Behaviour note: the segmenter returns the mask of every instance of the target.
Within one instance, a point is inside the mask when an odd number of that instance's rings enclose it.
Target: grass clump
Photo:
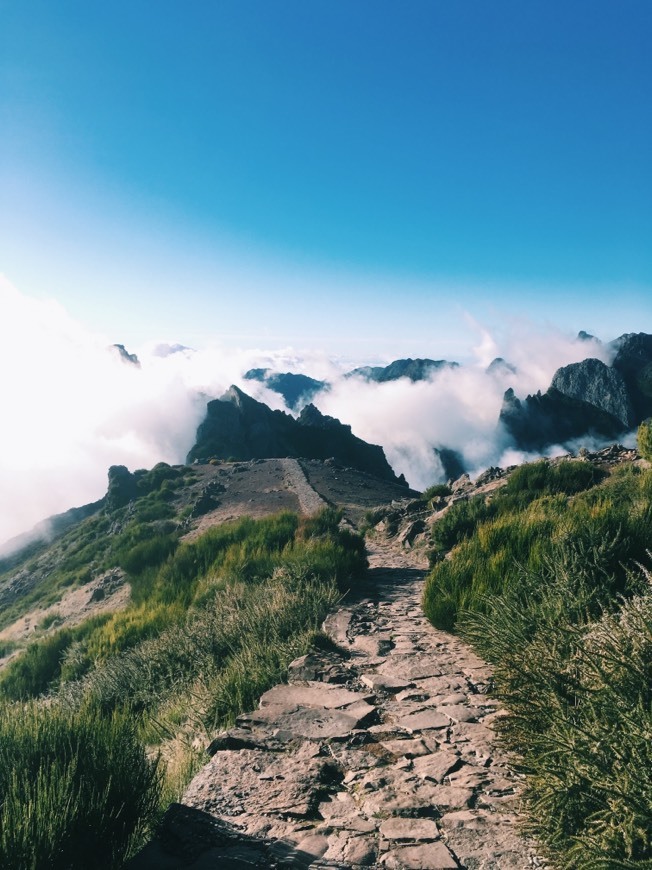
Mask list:
[[[632,466],[619,468],[604,480],[586,463],[561,463],[554,472],[541,463],[521,467],[490,502],[458,512],[459,528],[452,508],[442,540],[453,541],[449,556],[433,566],[423,599],[427,615],[439,626],[457,629],[494,667],[495,690],[511,714],[498,724],[507,747],[521,755],[520,769],[527,775],[525,796],[529,813],[529,829],[542,844],[555,867],[572,870],[652,867],[652,593],[649,573],[639,565],[648,561],[652,530],[652,473]]]
[[[652,862],[652,597],[648,589],[609,609],[593,572],[571,570],[562,562],[552,562],[549,577],[525,577],[520,588],[494,598],[486,613],[466,612],[459,621],[460,631],[494,666],[497,695],[505,702],[511,714],[500,726],[508,747],[521,755],[520,769],[527,775],[526,801],[530,812],[530,831],[541,840],[556,866],[584,870],[615,867],[648,868]]]
[[[194,541],[175,545],[163,559],[157,546],[148,566],[141,543],[156,537],[140,539],[133,527],[119,540],[132,559],[133,602],[123,611],[90,618],[76,627],[59,629],[37,640],[5,668],[0,683],[0,866],[12,868],[120,867],[163,806],[162,801],[177,798],[198,763],[195,747],[256,703],[259,694],[285,677],[290,660],[310,650],[325,616],[366,565],[363,540],[340,526],[341,513],[330,509],[306,521],[288,513],[256,521],[245,519],[212,529]],[[162,760],[148,760],[143,741],[149,744],[149,758],[158,747]]]
[[[429,503],[434,499],[444,498],[450,496],[452,492],[451,488],[445,484],[433,484],[421,493],[421,498],[424,502]]]
[[[544,570],[545,561],[559,549],[580,554],[603,547],[603,569],[610,577],[611,593],[625,592],[628,574],[621,563],[634,559],[643,560],[652,532],[652,518],[645,491],[646,479],[626,473],[616,474],[602,484],[604,472],[583,461],[564,461],[555,465],[543,460],[517,469],[503,488],[495,492],[491,499],[479,496],[455,503],[432,528],[432,567],[424,592],[424,609],[433,624],[448,631],[454,628],[458,612],[463,609],[484,611],[488,595],[500,594],[514,582],[522,566],[531,571]],[[604,549],[605,542],[610,542],[611,550]],[[451,558],[443,558],[448,551]]]
[[[31,704],[0,706],[0,866],[8,869],[85,870],[89,867],[118,868],[140,840],[156,816],[162,782],[157,760],[149,760],[139,739],[135,722],[124,714],[115,713],[108,718],[88,707],[75,711],[67,710],[58,705],[43,707]]]
[[[165,594],[167,581],[172,577],[171,589],[185,589],[189,584],[194,591],[185,610],[177,600],[177,617],[172,625],[117,655],[105,657],[79,684],[63,690],[73,703],[75,695],[90,693],[106,711],[126,702],[160,721],[180,706],[179,697],[187,698],[181,706],[196,728],[207,730],[230,723],[241,710],[254,703],[260,692],[282,679],[289,661],[306,652],[325,615],[366,566],[363,539],[339,527],[339,512],[328,509],[316,517],[299,522],[297,516],[286,514],[258,521],[243,520],[214,529],[180,549],[153,586],[153,595]],[[172,733],[173,723],[164,732]]]
[[[642,457],[648,461],[652,461],[652,419],[649,419],[642,422],[639,426],[637,434],[637,443],[638,449]]]

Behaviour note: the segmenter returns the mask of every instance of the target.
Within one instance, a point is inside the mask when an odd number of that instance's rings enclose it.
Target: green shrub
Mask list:
[[[525,493],[532,499],[544,495],[566,494],[571,495],[587,490],[604,479],[606,473],[591,463],[572,460],[565,460],[552,465],[546,459],[519,466],[510,476],[500,495],[504,499],[512,494]]]
[[[90,617],[74,628],[63,628],[42,639],[32,642],[21,655],[10,662],[0,677],[0,697],[12,700],[20,700],[37,697],[48,692],[59,683],[60,679],[79,675],[89,669],[94,659],[87,652],[89,639],[112,618],[112,614],[106,613]],[[71,650],[75,650],[77,661],[74,666],[71,661]]]
[[[215,686],[222,685],[223,672],[239,673],[237,692],[228,690],[229,701],[213,702],[208,688],[200,707],[214,712],[195,715],[203,724],[218,714],[233,717],[245,699],[254,699],[260,685],[270,686],[296,654],[307,651],[308,637],[317,629],[342,590],[348,589],[367,565],[362,538],[339,526],[340,513],[331,511],[300,522],[295,515],[284,514],[258,521],[244,520],[211,529],[195,541],[182,545],[160,570],[147,602],[115,615],[85,641],[83,662],[94,656],[97,665],[77,685],[60,689],[70,702],[87,692],[107,711],[126,703],[150,714],[173,703],[179,692],[190,691],[198,680]],[[240,662],[250,661],[254,649],[261,665],[253,669],[248,680]],[[69,657],[78,669],[81,652],[71,647]],[[186,711],[197,707],[195,687],[186,707]],[[170,622],[155,627],[152,622],[158,615]],[[126,647],[123,634],[135,640]],[[178,588],[188,591],[187,597],[179,595]],[[164,603],[168,592],[172,603]],[[152,629],[149,637],[143,632]]]
[[[14,641],[10,640],[4,640],[0,642],[0,658],[3,658],[9,655],[13,652],[18,648],[18,644]]]
[[[159,520],[172,519],[175,515],[174,509],[164,501],[158,500],[152,500],[148,498],[138,502],[135,513],[138,520],[142,522],[153,522]]]
[[[0,866],[10,868],[116,868],[132,853],[155,816],[163,777],[158,763],[147,759],[137,731],[166,746],[184,745],[185,735],[205,737],[254,706],[260,693],[286,677],[289,662],[310,650],[324,618],[366,564],[362,539],[340,526],[340,514],[328,511],[304,521],[288,513],[258,521],[247,519],[217,527],[191,542],[180,545],[155,568],[146,547],[158,545],[154,527],[130,522],[114,535],[131,570],[140,598],[121,612],[93,617],[75,628],[62,629],[34,644],[6,668],[0,687],[5,698],[24,698],[49,692],[47,699],[0,707]],[[197,759],[191,752],[165,752],[178,766],[165,775],[169,794],[178,794]]]
[[[173,553],[177,545],[176,535],[159,534],[135,544],[120,555],[118,563],[129,575],[138,575],[147,569],[157,567]]]
[[[652,504],[648,491],[650,484],[647,475],[617,474],[608,480],[587,490],[577,490],[596,476],[587,463],[566,461],[552,467],[546,461],[520,467],[490,502],[478,497],[455,503],[433,527],[432,539],[437,557],[427,580],[424,595],[424,610],[434,625],[447,630],[453,630],[457,612],[462,609],[485,610],[487,594],[498,594],[511,586],[524,568],[531,572],[543,570],[544,563],[558,552],[574,553],[575,561],[592,560],[597,576],[604,577],[605,599],[611,599],[618,594],[629,594],[626,563],[644,560],[652,537]],[[440,558],[450,549],[450,558]]]
[[[230,548],[239,545],[240,549],[237,555],[232,552],[229,558],[242,566],[247,560],[264,551],[271,553],[280,552],[294,537],[299,522],[295,514],[283,513],[256,521],[246,517],[234,522],[212,527],[194,541],[182,544],[163,566],[156,579],[156,583],[151,593],[154,599],[166,603],[178,602],[187,607],[191,603],[200,578],[219,569],[226,558]]]
[[[642,457],[648,461],[652,461],[652,419],[648,419],[639,425],[637,435],[637,441],[638,449]]]
[[[60,613],[52,612],[43,617],[38,624],[37,628],[41,631],[46,631],[50,628],[58,626],[62,623],[63,619]]]
[[[74,637],[69,629],[62,629],[47,637],[30,644],[20,656],[12,661],[0,678],[0,693],[3,697],[13,700],[18,700],[36,697],[46,692],[53,683],[57,682],[60,675],[63,657]]]
[[[107,718],[87,707],[75,712],[54,705],[45,707],[29,704],[0,707],[0,866],[9,870],[41,870],[85,870],[89,868],[117,868],[148,829],[157,812],[161,781],[157,762],[149,760],[138,738],[136,724],[125,715],[116,713]]]
[[[446,552],[466,538],[474,531],[478,523],[496,514],[493,505],[482,497],[478,497],[459,501],[452,505],[433,526],[431,540],[433,548],[436,552]]]

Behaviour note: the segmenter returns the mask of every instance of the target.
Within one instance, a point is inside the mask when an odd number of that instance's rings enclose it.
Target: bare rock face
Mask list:
[[[565,395],[553,386],[544,394],[529,395],[522,401],[517,398],[511,388],[505,392],[499,420],[512,437],[517,447],[526,450],[539,450],[554,444],[561,444],[588,435],[616,440],[627,428],[617,417],[583,400]]]
[[[590,358],[558,369],[547,392],[528,396],[523,400],[516,397],[513,388],[505,392],[499,421],[511,436],[519,449],[539,450],[554,444],[562,444],[586,436],[614,440],[652,415],[652,335],[641,333],[623,335],[609,345],[615,354],[612,365],[608,366],[598,359]],[[592,336],[580,333],[579,340],[593,340]]]
[[[632,333],[624,335],[612,342],[612,347],[617,350],[613,363],[613,368],[620,373],[627,387],[634,410],[636,424],[652,415],[652,335],[641,333]]]
[[[618,371],[597,359],[590,358],[558,369],[553,377],[551,387],[566,396],[586,402],[616,418],[626,430],[636,425],[636,417],[624,379]]]

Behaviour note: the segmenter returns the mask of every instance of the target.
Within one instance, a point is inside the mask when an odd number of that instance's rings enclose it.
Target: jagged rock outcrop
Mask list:
[[[619,371],[594,358],[590,358],[558,369],[553,377],[551,386],[570,398],[578,399],[610,414],[621,422],[624,429],[632,428],[637,421],[624,379]]]
[[[359,367],[347,373],[346,377],[356,376],[366,380],[380,383],[397,380],[402,377],[406,377],[413,382],[426,380],[436,371],[459,367],[459,363],[443,360],[421,359],[406,358],[394,361],[387,366],[367,366]]]
[[[652,335],[631,333],[622,336],[609,345],[615,354],[611,367],[592,357],[563,367],[555,372],[550,387],[546,392],[528,396],[523,400],[518,399],[512,388],[505,392],[499,421],[510,434],[518,448],[526,450],[539,450],[555,444],[562,444],[584,436],[614,439],[635,427],[652,415]],[[587,333],[580,332],[578,340],[591,341],[596,339]]]
[[[107,493],[105,497],[105,506],[108,511],[112,511],[124,506],[130,501],[136,497],[138,493],[137,484],[137,479],[124,465],[112,465],[108,471],[108,486]]]
[[[499,419],[518,447],[525,450],[540,450],[551,445],[560,444],[587,435],[614,439],[621,435],[626,428],[619,419],[587,402],[566,395],[552,386],[544,394],[529,395],[521,402],[510,387],[505,393]]]
[[[466,469],[462,455],[459,452],[447,447],[440,447],[438,448],[433,448],[433,451],[441,463],[446,480],[455,480],[465,473]]]
[[[329,384],[325,381],[318,380],[306,375],[287,372],[283,373],[273,372],[266,368],[254,368],[244,373],[244,379],[253,380],[263,383],[270,389],[281,395],[289,408],[295,410],[310,402],[318,392],[329,388]]]
[[[634,410],[636,425],[652,415],[652,335],[641,333],[630,333],[622,336],[611,343],[611,347],[616,350],[616,355],[613,361],[613,367],[622,377],[626,385]]]
[[[206,419],[198,428],[196,443],[188,455],[188,462],[211,458],[246,460],[260,458],[288,457],[324,460],[331,457],[343,464],[366,472],[382,479],[400,482],[390,467],[380,446],[369,444],[353,435],[350,427],[331,417],[324,415],[313,405],[306,405],[297,420],[282,411],[274,411],[264,404],[255,400],[233,385],[221,398],[208,403]]]
[[[140,362],[136,354],[129,353],[123,344],[113,344],[110,349],[118,352],[120,358],[123,362],[135,365],[135,366],[140,368]]]

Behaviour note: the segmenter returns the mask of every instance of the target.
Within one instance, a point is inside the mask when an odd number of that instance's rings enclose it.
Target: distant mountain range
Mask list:
[[[283,373],[275,372],[268,368],[252,368],[244,374],[244,379],[258,381],[282,396],[289,409],[297,411],[310,402],[321,391],[330,389],[331,385],[328,381],[320,380],[301,374],[287,372]],[[367,382],[384,383],[406,377],[413,382],[426,380],[434,373],[444,369],[459,368],[459,363],[440,360],[407,358],[394,361],[386,366],[360,366],[344,374],[344,378],[358,378]]]
[[[198,428],[195,443],[188,454],[187,463],[205,463],[211,460],[249,460],[288,457],[325,461],[333,459],[338,466],[363,472],[388,483],[408,486],[403,475],[397,476],[388,462],[382,447],[368,443],[353,434],[350,426],[322,413],[310,400],[331,387],[330,383],[304,375],[261,368],[248,370],[245,379],[262,383],[280,394],[297,416],[270,408],[233,385],[221,398],[208,401],[205,418]],[[518,398],[513,388],[506,389],[496,426],[503,429],[515,449],[540,453],[555,445],[577,448],[580,439],[617,440],[652,415],[652,335],[629,332],[607,345],[613,361],[609,365],[593,357],[557,369],[546,391]],[[459,369],[459,364],[443,360],[409,359],[397,360],[385,367],[359,367],[344,376],[380,384],[404,378],[414,382],[426,380],[443,371]],[[31,542],[57,535],[99,510],[104,500],[54,517],[6,544],[0,556],[27,547]],[[432,444],[433,455],[439,459],[447,479],[455,480],[469,470],[457,444]],[[124,469],[125,480],[118,479],[121,468],[115,466],[107,497],[109,504],[118,490],[128,500],[133,497],[134,476]],[[512,364],[498,357],[486,369],[488,375],[500,375],[502,383],[509,383],[509,377],[517,372]],[[112,347],[128,365],[138,365],[138,359],[119,345]],[[596,340],[586,333],[579,333],[578,340]]]
[[[511,387],[505,391],[497,426],[502,427],[515,449],[526,451],[543,451],[555,445],[565,446],[582,438],[617,439],[652,415],[652,336],[644,333],[628,333],[606,345],[613,356],[610,366],[598,359],[590,358],[562,367],[555,372],[549,387],[545,392],[519,398]],[[246,379],[259,381],[281,395],[291,411],[299,411],[314,400],[318,403],[320,392],[330,389],[331,383],[301,374],[275,372],[270,369],[252,369],[244,375]],[[426,380],[445,370],[460,369],[459,363],[443,360],[405,358],[395,361],[386,366],[362,366],[347,372],[343,377],[381,384],[405,378],[413,382]],[[465,470],[463,457],[457,451],[458,445],[432,445],[448,477],[456,477]],[[506,381],[518,371],[510,362],[498,356],[486,369],[488,375],[500,375]],[[582,330],[577,337],[582,342],[597,341],[594,336]],[[304,426],[301,413],[298,424]],[[298,446],[303,449],[303,439]],[[191,455],[197,455],[194,447]]]

